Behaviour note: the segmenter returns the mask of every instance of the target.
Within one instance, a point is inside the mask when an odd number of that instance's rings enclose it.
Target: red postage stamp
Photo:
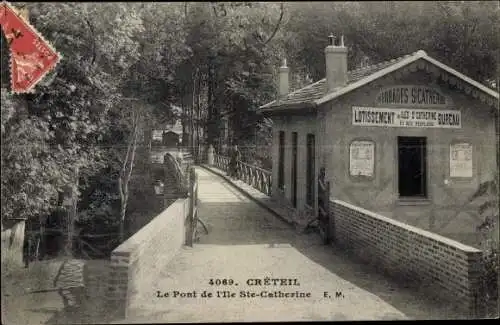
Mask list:
[[[24,93],[31,92],[37,83],[49,72],[55,67],[62,57],[36,30],[27,20],[23,18],[21,14],[8,3],[2,2],[0,9],[0,23],[9,47],[10,51],[11,87],[13,93]]]

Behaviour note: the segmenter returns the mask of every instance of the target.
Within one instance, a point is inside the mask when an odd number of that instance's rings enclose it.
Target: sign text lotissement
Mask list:
[[[366,126],[407,127],[428,128],[461,128],[461,113],[457,110],[440,110],[418,109],[390,108],[362,107],[352,106],[352,121],[353,125]]]

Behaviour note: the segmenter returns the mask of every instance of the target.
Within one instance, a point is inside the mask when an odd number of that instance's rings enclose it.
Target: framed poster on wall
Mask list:
[[[372,177],[374,176],[375,156],[375,145],[373,141],[365,140],[356,140],[350,143],[350,147],[349,153],[350,161],[349,166],[350,176],[359,176]]]
[[[469,178],[473,177],[473,166],[472,162],[473,152],[473,148],[472,144],[468,143],[460,142],[462,143],[454,143],[450,145],[450,177],[463,178]]]

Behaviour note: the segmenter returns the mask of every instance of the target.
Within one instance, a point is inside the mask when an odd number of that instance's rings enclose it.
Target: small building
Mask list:
[[[183,137],[183,129],[182,124],[180,120],[176,120],[174,124],[167,125],[165,129],[161,129],[153,130],[152,135],[152,140],[151,161],[154,163],[158,163],[162,164],[164,156],[167,152],[177,152],[182,142]]]
[[[477,205],[468,201],[482,182],[491,180],[497,170],[497,155],[498,93],[429,56],[422,50],[391,60],[348,71],[347,52],[343,39],[336,43],[331,35],[330,45],[325,48],[326,78],[293,92],[289,93],[289,68],[285,64],[280,68],[279,91],[277,99],[259,108],[259,112],[273,120],[273,142],[272,197],[292,207],[298,216],[317,216],[318,175],[320,168],[325,168],[326,180],[330,182],[332,198],[338,199],[397,220],[473,245],[475,229],[481,222]]]
[[[167,126],[163,133],[163,145],[166,146],[178,146],[182,142],[183,132],[183,128],[181,120],[177,120],[172,124]]]
[[[176,147],[180,144],[181,140],[181,134],[178,133],[171,130],[167,130],[169,131],[164,132],[162,138],[162,145],[168,147]]]

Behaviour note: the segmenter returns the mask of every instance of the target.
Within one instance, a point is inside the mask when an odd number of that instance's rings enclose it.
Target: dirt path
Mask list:
[[[453,318],[446,309],[415,295],[412,291],[395,285],[381,276],[354,262],[330,246],[321,245],[319,237],[315,234],[300,234],[215,175],[203,169],[198,169],[200,184],[200,216],[208,226],[210,233],[201,237],[200,242],[193,248],[185,248],[162,272],[156,279],[154,287],[146,286],[132,298],[131,311],[125,322],[207,322],[331,320],[376,320]],[[263,279],[267,278],[292,279],[293,285],[257,286],[254,279]],[[269,291],[286,293],[299,292],[307,297],[269,298]],[[231,285],[210,285],[210,279],[225,279],[235,282]],[[204,291],[211,293],[213,297],[201,297]],[[258,296],[250,299],[247,292]]]

